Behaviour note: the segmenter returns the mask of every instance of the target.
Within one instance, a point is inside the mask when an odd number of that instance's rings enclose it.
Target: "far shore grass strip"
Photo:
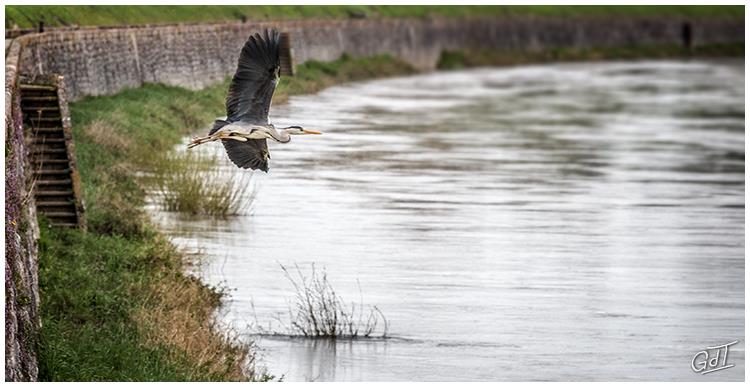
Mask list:
[[[5,28],[37,28],[40,22],[49,27],[82,26],[107,26],[174,23],[196,23],[259,20],[282,20],[316,18],[320,19],[341,18],[402,18],[461,17],[481,16],[510,17],[521,15],[552,16],[618,16],[721,17],[744,18],[744,7],[736,5],[582,5],[578,6],[564,5],[415,5],[329,5],[325,6],[307,5],[188,5],[180,6],[158,5],[148,6],[136,5],[6,5]]]

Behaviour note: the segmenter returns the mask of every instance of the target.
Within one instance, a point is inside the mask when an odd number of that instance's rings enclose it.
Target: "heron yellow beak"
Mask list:
[[[321,135],[322,133],[318,131],[303,129],[303,132],[307,134],[310,134]]]

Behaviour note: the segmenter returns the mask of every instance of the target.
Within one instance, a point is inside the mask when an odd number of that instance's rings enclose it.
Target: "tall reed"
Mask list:
[[[153,164],[151,178],[164,210],[216,216],[239,215],[251,206],[257,193],[252,174],[248,172],[232,173],[221,170],[216,156],[208,157],[197,155],[193,152],[183,153],[174,152],[162,157]]]

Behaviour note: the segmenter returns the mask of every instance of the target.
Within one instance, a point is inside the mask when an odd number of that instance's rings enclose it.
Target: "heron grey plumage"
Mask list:
[[[226,99],[227,117],[215,121],[207,136],[193,138],[187,148],[191,148],[204,143],[221,140],[230,160],[240,168],[268,171],[268,161],[270,157],[267,144],[267,138],[282,143],[290,142],[291,135],[320,134],[320,132],[304,129],[300,126],[291,126],[277,130],[269,121],[268,115],[273,94],[279,79],[280,63],[279,52],[281,36],[277,31],[265,29],[262,33],[256,33],[250,36],[241,50],[236,71],[232,79]]]

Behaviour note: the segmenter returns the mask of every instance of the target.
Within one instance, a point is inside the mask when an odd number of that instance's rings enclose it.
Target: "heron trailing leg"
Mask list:
[[[247,141],[247,138],[241,136],[240,134],[233,132],[220,131],[212,135],[200,137],[194,137],[188,145],[188,149],[195,147],[204,143],[209,142],[226,139],[230,139],[240,141]]]

